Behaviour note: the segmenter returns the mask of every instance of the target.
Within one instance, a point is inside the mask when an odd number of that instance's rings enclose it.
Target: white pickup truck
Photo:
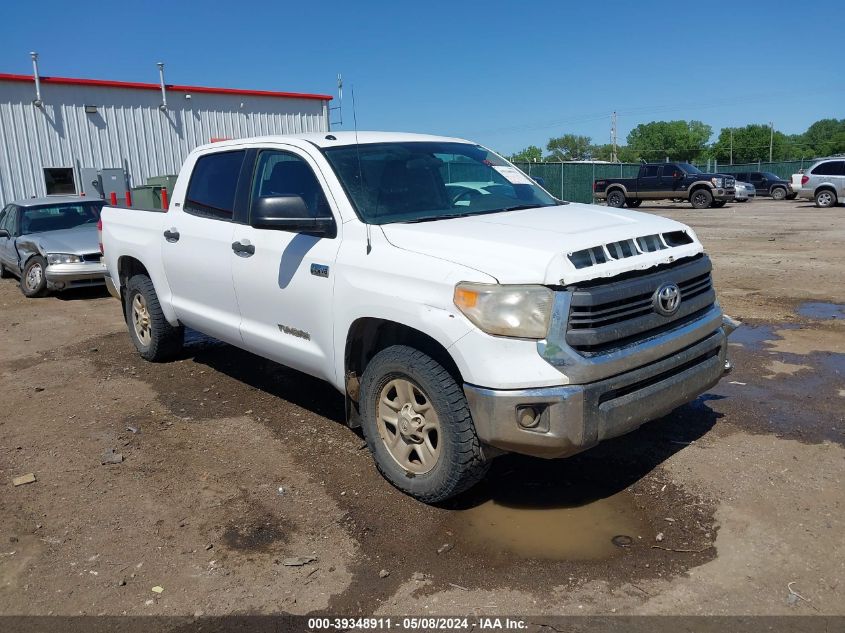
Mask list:
[[[102,210],[102,241],[110,291],[123,302],[130,337],[144,359],[161,362],[180,352],[184,326],[328,381],[346,398],[348,424],[361,427],[379,470],[393,485],[425,502],[438,502],[462,492],[482,478],[492,457],[508,451],[548,458],[569,456],[629,431],[691,400],[714,385],[729,368],[726,338],[734,324],[719,309],[711,279],[711,264],[693,230],[675,221],[632,211],[559,201],[494,152],[465,140],[413,134],[336,132],[225,141],[196,149],[187,157],[165,213],[106,207]]]

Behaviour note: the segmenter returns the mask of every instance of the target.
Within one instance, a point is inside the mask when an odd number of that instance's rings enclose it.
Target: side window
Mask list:
[[[17,208],[13,205],[8,205],[0,215],[0,228],[6,229],[10,234],[13,238],[15,235],[17,224],[16,220]]]
[[[845,161],[828,161],[817,166],[812,172],[815,175],[845,175]]]
[[[641,177],[657,177],[659,168],[659,166],[655,165],[646,165],[642,169]]]
[[[224,220],[232,220],[238,180],[246,152],[240,151],[214,153],[200,157],[194,166],[182,210],[190,214]]]
[[[671,179],[673,176],[673,172],[678,171],[675,164],[665,164],[661,166],[662,173],[662,177],[666,179]]]
[[[296,195],[301,196],[313,217],[332,217],[323,189],[311,168],[305,160],[293,154],[275,150],[265,150],[259,154],[253,183],[251,200],[254,201],[262,197],[271,197]]]

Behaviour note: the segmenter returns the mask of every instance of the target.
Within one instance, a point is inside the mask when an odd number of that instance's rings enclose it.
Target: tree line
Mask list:
[[[621,162],[660,161],[665,159],[701,162],[714,159],[721,163],[743,163],[769,160],[770,144],[772,160],[778,161],[827,156],[845,153],[845,119],[822,119],[814,123],[802,134],[787,135],[764,124],[751,124],[741,127],[721,129],[717,139],[711,143],[712,127],[700,121],[658,121],[638,125],[627,135],[626,144],[617,146],[616,159]],[[548,140],[545,153],[540,147],[532,145],[510,156],[510,160],[516,162],[551,162],[581,160],[612,161],[613,147],[609,144],[593,144],[591,137],[568,133]]]

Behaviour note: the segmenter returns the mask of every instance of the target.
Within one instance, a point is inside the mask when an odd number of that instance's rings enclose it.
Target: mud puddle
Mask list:
[[[797,309],[797,313],[801,316],[808,318],[821,320],[834,319],[845,319],[845,304],[837,304],[826,302],[804,302]]]
[[[566,507],[518,507],[491,500],[463,512],[454,520],[459,527],[458,536],[467,547],[483,551],[495,550],[511,556],[542,560],[580,561],[605,559],[620,553],[620,548],[628,546],[647,530],[637,512],[630,494],[621,493],[580,506]]]

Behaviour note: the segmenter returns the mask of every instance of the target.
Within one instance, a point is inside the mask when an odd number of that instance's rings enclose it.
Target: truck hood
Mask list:
[[[585,280],[613,276],[627,271],[647,268],[699,253],[703,248],[692,230],[680,223],[655,215],[594,205],[571,203],[565,205],[426,222],[381,225],[388,242],[399,248],[449,261],[490,275],[500,283],[540,283],[548,285],[566,285]],[[630,256],[622,256],[614,243],[628,242]],[[651,252],[641,245],[647,242],[661,247]],[[645,238],[638,249],[627,241]],[[607,257],[608,252],[619,254],[617,258]],[[592,256],[582,250],[595,249]]]
[[[18,238],[18,247],[30,245],[34,246],[33,251],[39,251],[46,253],[86,254],[99,252],[97,224],[84,224],[68,229],[26,234]]]

